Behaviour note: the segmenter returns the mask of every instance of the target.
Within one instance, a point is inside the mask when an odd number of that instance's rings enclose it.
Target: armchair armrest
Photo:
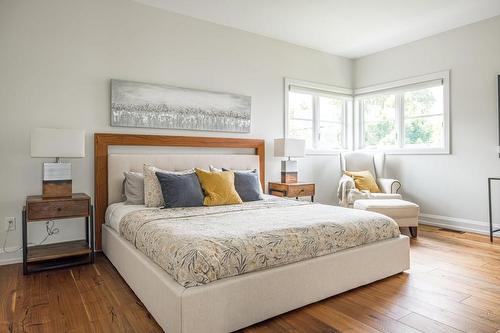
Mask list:
[[[398,193],[401,187],[401,183],[396,179],[381,178],[377,178],[377,182],[382,192],[387,193]]]

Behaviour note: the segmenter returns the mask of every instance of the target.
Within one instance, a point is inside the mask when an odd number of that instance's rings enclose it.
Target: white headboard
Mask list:
[[[177,171],[193,168],[200,168],[208,170],[210,165],[219,168],[226,168],[239,170],[248,169],[255,169],[259,170],[259,155],[240,155],[204,154],[123,154],[108,154],[108,204],[122,201],[122,186],[124,178],[123,173],[127,171],[135,171],[142,172],[144,163],[166,170]]]
[[[95,243],[97,251],[101,249],[101,236],[102,226],[105,222],[105,212],[109,203],[119,201],[121,197],[122,176],[123,172],[131,169],[141,170],[143,163],[148,162],[167,169],[182,169],[194,167],[208,168],[209,163],[215,166],[239,169],[254,168],[258,169],[262,187],[264,187],[265,173],[265,141],[261,139],[216,137],[176,136],[132,134],[108,133],[94,133],[94,169],[95,185],[94,192],[95,214]],[[244,149],[253,151],[254,155],[240,155],[232,156],[212,153],[208,155],[192,154],[174,157],[175,154],[159,154],[137,156],[128,152],[117,154],[116,159],[108,158],[113,147],[176,147],[230,149]],[[113,164],[108,166],[108,162]],[[117,155],[126,155],[121,157]]]

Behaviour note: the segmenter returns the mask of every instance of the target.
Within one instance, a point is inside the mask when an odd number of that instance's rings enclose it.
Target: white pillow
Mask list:
[[[144,204],[144,175],[138,172],[128,171],[129,172],[124,172],[123,193],[125,200],[125,204],[140,205]]]
[[[149,165],[144,164],[143,168],[144,180],[144,202],[146,207],[162,207],[165,205],[159,181],[156,175],[156,172],[168,173],[173,174],[184,174],[195,173],[194,169],[192,169],[181,171],[169,171],[165,170]]]

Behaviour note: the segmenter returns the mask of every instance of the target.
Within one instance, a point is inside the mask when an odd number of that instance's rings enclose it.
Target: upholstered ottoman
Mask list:
[[[417,237],[417,232],[419,211],[419,207],[417,204],[407,201],[399,199],[361,199],[354,202],[353,208],[380,213],[390,217],[396,221],[400,227],[409,227],[412,237]]]

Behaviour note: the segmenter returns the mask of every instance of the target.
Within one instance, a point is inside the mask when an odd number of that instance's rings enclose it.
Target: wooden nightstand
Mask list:
[[[310,196],[312,202],[314,202],[315,188],[315,183],[288,183],[268,182],[268,190],[269,194],[282,197],[289,197],[293,198],[294,197],[298,199],[299,197]]]
[[[23,241],[23,270],[24,274],[51,269],[66,267],[80,264],[93,263],[94,258],[93,217],[93,207],[91,203],[91,199],[88,195],[81,193],[75,193],[71,197],[51,198],[45,199],[40,196],[28,196],[22,213],[23,221],[22,225]],[[71,241],[32,246],[28,247],[27,242],[28,222],[47,221],[60,219],[84,217],[85,221],[86,238],[82,240]]]

